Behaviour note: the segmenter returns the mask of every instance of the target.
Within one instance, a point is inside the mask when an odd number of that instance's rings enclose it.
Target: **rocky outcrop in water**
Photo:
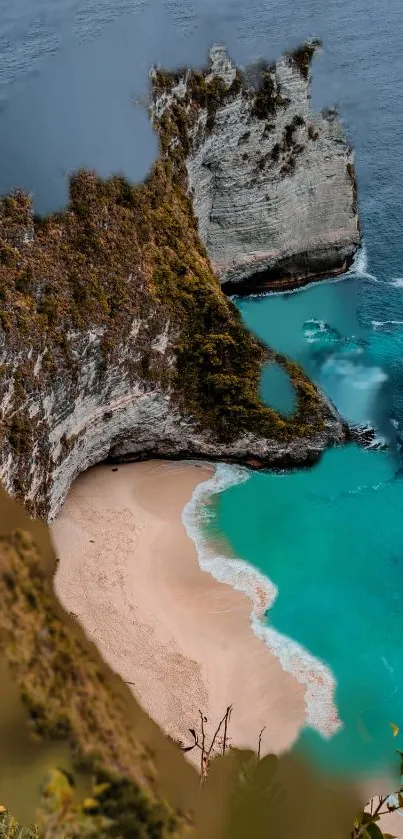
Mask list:
[[[308,155],[313,167],[314,152],[298,151],[304,126],[296,123],[298,97],[308,120],[305,54],[299,59],[301,80],[287,58],[281,60],[275,74],[265,75],[261,93],[248,91],[227,58],[216,49],[211,73],[153,74],[153,119],[160,138],[160,157],[143,184],[133,186],[120,176],[104,181],[94,173],[80,172],[71,179],[68,209],[44,219],[34,219],[30,197],[18,191],[0,201],[0,476],[8,492],[24,500],[31,514],[52,518],[60,507],[74,478],[83,470],[104,459],[129,460],[160,456],[218,459],[257,467],[288,467],[313,463],[327,446],[342,443],[348,434],[344,422],[297,365],[262,346],[244,328],[239,312],[223,292],[210,263],[203,238],[223,280],[241,280],[248,272],[269,266],[267,253],[256,256],[264,190],[277,190],[277,204],[267,201],[273,230],[276,215],[282,220],[276,235],[284,242],[309,214],[318,219],[329,196],[327,181],[333,181],[331,222],[322,221],[320,235],[328,250],[348,261],[354,251],[354,213],[350,219],[352,183],[342,178],[340,160],[347,169],[345,142],[340,136],[340,155],[332,160],[336,127],[331,121],[317,122],[318,137],[309,139],[315,148],[329,147],[330,160],[313,182],[310,209],[300,207],[301,161]],[[296,411],[292,417],[282,417],[260,401],[259,386],[262,365],[273,359],[284,366],[296,391]],[[266,155],[289,121],[295,121],[280,162],[257,164],[258,128],[270,138],[259,150]],[[294,175],[280,168],[292,165],[290,148],[297,159]],[[337,221],[344,236],[329,236]],[[254,158],[247,166],[238,164],[245,154]]]
[[[200,237],[205,245],[214,269],[228,292],[241,293],[263,288],[294,288],[321,277],[346,271],[360,243],[353,154],[344,137],[340,122],[333,111],[318,115],[310,110],[310,62],[316,47],[314,43],[279,59],[274,65],[262,62],[244,71],[235,68],[222,46],[211,49],[209,68],[197,74],[191,71],[161,81],[154,108],[157,125],[164,114],[175,125],[171,142],[182,144],[186,158],[187,184],[198,220]]]

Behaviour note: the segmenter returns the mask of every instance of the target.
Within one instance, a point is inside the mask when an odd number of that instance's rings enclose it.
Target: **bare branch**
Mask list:
[[[209,748],[207,754],[207,758],[209,758],[215,743],[217,737],[221,729],[224,724],[228,720],[232,710],[232,705],[227,707],[225,714],[221,720],[215,732],[213,737]]]
[[[260,761],[261,753],[261,745],[262,737],[263,733],[266,728],[266,726],[264,726],[261,730],[259,735],[258,748],[258,758]]]
[[[222,754],[224,755],[226,750],[227,742],[227,735],[229,722],[231,717],[232,709],[232,705],[227,708],[226,716],[225,714],[224,734],[222,750]]]
[[[374,820],[378,815],[379,817],[382,807],[387,800],[389,796],[385,795],[386,796],[378,796],[378,803],[374,811],[371,815]],[[367,825],[361,824],[354,834],[356,839],[360,839],[363,835],[367,828]],[[371,799],[371,807],[372,805],[372,801],[375,799]]]
[[[204,724],[205,720],[207,721],[206,717],[202,713],[199,708],[199,713],[201,721],[202,740],[201,753],[201,783],[203,783],[207,773],[207,757],[205,747],[205,733]]]

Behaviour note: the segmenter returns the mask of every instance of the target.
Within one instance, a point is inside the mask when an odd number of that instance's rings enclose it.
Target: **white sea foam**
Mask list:
[[[368,259],[366,246],[363,240],[361,247],[357,251],[350,269],[347,274],[355,276],[377,283],[381,281],[375,276],[368,271]]]
[[[395,277],[397,278],[392,278],[391,282],[389,284],[397,288],[403,288],[403,277]]]
[[[350,269],[345,273],[325,278],[320,282],[326,282],[326,284],[342,282],[352,277],[356,277],[377,283],[381,282],[377,277],[368,272],[368,260],[366,247],[364,241],[361,246],[357,251]],[[282,289],[278,291],[261,291],[253,293],[248,293],[248,299],[252,298],[261,298],[271,296],[294,294],[305,291],[318,284],[318,280],[314,280],[297,288],[289,289]],[[236,303],[240,298],[236,293],[229,298]]]
[[[368,259],[366,246],[364,241],[361,246],[356,253],[353,263],[348,273],[377,282],[378,281],[375,276],[368,272]]]
[[[331,355],[322,366],[322,372],[324,375],[336,377],[343,379],[352,387],[357,390],[372,391],[389,378],[382,368],[377,366],[369,367],[352,361],[348,358],[338,355]]]
[[[315,343],[320,340],[320,336],[326,333],[328,328],[326,324],[323,320],[311,319],[305,322],[304,327],[305,338],[308,343]]]
[[[382,328],[383,327],[398,325],[403,325],[403,320],[393,320],[389,319],[391,320],[380,321],[376,320],[372,320],[372,325],[374,330],[376,331]]]
[[[270,627],[265,618],[266,611],[274,602],[278,593],[277,587],[267,578],[246,562],[217,552],[214,548],[213,539],[206,537],[204,527],[211,518],[211,514],[206,506],[213,496],[231,486],[246,481],[250,476],[250,472],[246,468],[219,464],[213,476],[198,485],[182,513],[182,520],[188,534],[194,542],[197,550],[200,567],[220,582],[228,583],[235,589],[247,594],[252,601],[251,622],[252,628],[256,635],[265,642],[271,651],[279,660],[284,670],[292,674],[305,688],[305,701],[307,712],[307,723],[325,737],[330,737],[341,727],[334,701],[335,679],[330,670],[320,661],[307,652],[301,645]]]
[[[319,280],[314,280],[296,288],[288,289],[283,289],[276,291],[272,290],[250,293],[247,294],[247,299],[261,298],[286,295],[294,295],[300,293],[317,286],[319,282],[324,282],[327,284],[340,283],[349,278],[352,272],[352,267],[348,272],[334,276],[330,276],[318,281]],[[236,302],[244,298],[237,295],[235,293],[230,299]],[[379,281],[374,278],[377,283]]]

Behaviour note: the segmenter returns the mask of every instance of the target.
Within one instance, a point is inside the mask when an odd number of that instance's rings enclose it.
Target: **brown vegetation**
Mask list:
[[[120,175],[104,180],[85,170],[71,177],[68,210],[42,219],[33,219],[29,197],[18,191],[0,201],[0,280],[1,322],[10,352],[25,350],[26,360],[14,391],[10,414],[3,417],[1,432],[18,461],[15,491],[23,496],[27,480],[26,457],[36,438],[37,422],[24,411],[22,398],[38,388],[50,391],[57,377],[74,382],[78,368],[66,336],[72,330],[103,329],[101,366],[107,367],[129,333],[134,318],[143,321],[137,339],[138,358],[122,361],[122,373],[169,390],[183,411],[201,427],[208,428],[218,440],[229,440],[247,431],[284,440],[303,434],[313,434],[323,426],[323,409],[315,389],[297,365],[292,368],[293,382],[302,398],[298,400],[295,416],[286,420],[259,401],[260,368],[270,352],[248,333],[235,306],[224,296],[198,235],[197,224],[187,192],[185,157],[190,145],[190,129],[200,108],[205,106],[210,123],[222,103],[236,94],[242,82],[238,74],[228,90],[220,79],[207,82],[204,73],[188,73],[188,91],[184,99],[173,103],[154,124],[160,139],[160,157],[143,184],[133,185]],[[177,363],[172,367],[164,355],[151,349],[152,340],[168,320],[177,339],[172,349]],[[167,89],[178,76],[155,71],[154,94]],[[35,352],[43,352],[40,377],[33,376]],[[11,371],[6,370],[0,389],[0,396],[7,391]],[[35,350],[32,358],[27,357],[29,348]]]
[[[322,45],[320,39],[315,39],[298,47],[289,53],[290,58],[298,68],[302,76],[306,80],[308,80],[310,68],[313,56],[318,48]]]
[[[105,676],[105,671],[82,644],[76,634],[58,615],[36,546],[28,532],[20,530],[0,539],[0,620],[2,649],[10,666],[28,715],[32,729],[40,738],[63,739],[71,745],[76,765],[84,768],[94,776],[97,792],[96,810],[116,822],[118,807],[127,823],[125,830],[109,834],[133,838],[147,836],[161,838],[178,833],[181,822],[157,792],[157,771],[149,748],[136,736],[128,711],[127,703],[114,691]]]

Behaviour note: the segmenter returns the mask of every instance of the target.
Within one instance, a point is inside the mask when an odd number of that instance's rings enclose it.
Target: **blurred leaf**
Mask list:
[[[73,803],[73,790],[66,775],[61,770],[53,769],[49,775],[49,779],[43,791],[45,797],[54,801],[55,809],[61,808],[66,809]]]
[[[91,810],[95,809],[99,807],[99,803],[96,799],[92,798],[85,798],[82,804],[82,808],[85,810]]]
[[[363,824],[367,824],[376,821],[378,821],[380,817],[379,816],[375,816],[370,813],[365,811],[361,816],[361,820],[360,823]]]
[[[100,784],[95,784],[93,787],[93,792],[95,797],[102,795],[105,792],[110,788],[110,784],[108,783],[98,783]]]
[[[383,839],[383,834],[381,830],[377,824],[374,823],[376,822],[372,822],[367,826],[366,830],[370,838],[371,839]]]

